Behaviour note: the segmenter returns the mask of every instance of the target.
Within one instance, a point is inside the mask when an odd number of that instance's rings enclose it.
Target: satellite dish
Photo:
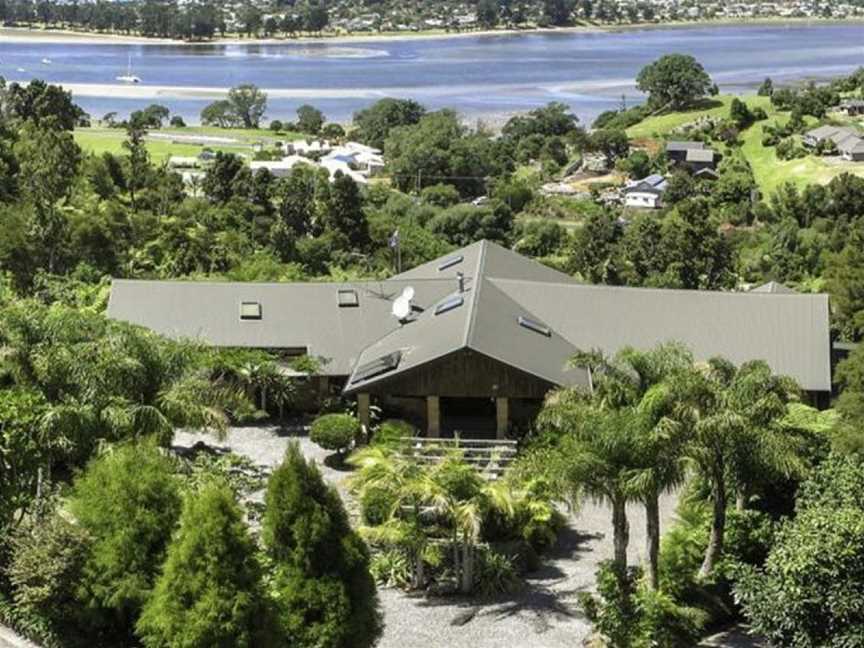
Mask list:
[[[406,318],[411,312],[411,307],[410,300],[405,298],[405,295],[403,294],[393,302],[392,309],[392,314],[397,318],[401,320]]]
[[[415,290],[412,286],[408,286],[403,289],[402,294],[402,298],[403,298],[410,302],[414,298],[415,294]]]

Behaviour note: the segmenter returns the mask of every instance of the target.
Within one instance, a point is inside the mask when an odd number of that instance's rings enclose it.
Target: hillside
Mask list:
[[[774,148],[762,146],[763,129],[767,124],[784,123],[789,119],[789,113],[775,110],[768,97],[752,95],[741,97],[751,110],[760,107],[767,113],[768,119],[754,124],[740,134],[741,152],[751,166],[757,182],[764,196],[770,195],[777,187],[786,182],[791,182],[800,187],[813,183],[825,184],[837,175],[846,172],[864,177],[864,164],[817,157],[813,155],[791,160],[779,160]],[[704,107],[692,110],[668,113],[650,117],[627,130],[629,138],[648,144],[667,137],[678,129],[702,118],[719,118],[728,116],[733,95],[720,95]],[[831,115],[832,119],[845,120],[838,115]]]

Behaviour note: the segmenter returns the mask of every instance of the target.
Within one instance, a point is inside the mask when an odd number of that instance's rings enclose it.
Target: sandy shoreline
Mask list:
[[[843,19],[778,18],[731,19],[612,25],[585,25],[566,27],[479,30],[460,32],[437,32],[360,33],[339,35],[305,36],[293,38],[217,38],[204,42],[192,42],[170,39],[117,34],[105,34],[59,30],[30,30],[23,28],[0,27],[0,43],[9,42],[61,44],[65,43],[93,45],[106,44],[166,45],[193,47],[219,45],[265,45],[321,43],[352,44],[363,42],[452,39],[469,37],[547,34],[609,33],[623,31],[745,26],[805,26],[864,25],[864,17]]]

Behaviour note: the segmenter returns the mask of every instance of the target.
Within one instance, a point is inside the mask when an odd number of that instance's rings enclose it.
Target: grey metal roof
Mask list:
[[[850,154],[853,153],[860,153],[864,152],[864,139],[858,136],[849,136],[837,144],[839,152]]]
[[[666,190],[668,184],[665,178],[660,175],[654,174],[628,184],[624,189],[624,193],[631,193],[640,192],[660,194]]]
[[[818,140],[830,138],[838,132],[839,128],[838,126],[824,125],[808,131],[804,134],[814,139]]]
[[[259,348],[306,348],[309,354],[330,359],[321,372],[330,375],[348,375],[363,348],[399,326],[398,321],[391,315],[392,302],[408,284],[416,289],[415,303],[422,307],[433,304],[453,289],[456,282],[451,279],[412,281],[391,280],[375,282],[325,283],[275,283],[183,281],[135,281],[114,279],[108,306],[109,317],[142,325],[168,337],[193,339],[216,346]],[[240,301],[261,303],[261,320],[241,320],[239,316]],[[339,307],[339,293],[341,289],[356,290],[358,297],[358,307]]]
[[[566,362],[576,349],[602,349],[611,354],[624,346],[649,347],[663,341],[676,340],[688,345],[699,360],[721,355],[736,363],[763,358],[777,372],[793,376],[806,390],[830,390],[829,321],[827,295],[742,293],[626,288],[577,284],[576,279],[483,240],[385,281],[340,283],[230,283],[174,281],[113,281],[108,316],[140,324],[168,336],[196,338],[214,345],[274,348],[307,347],[308,353],[331,359],[323,373],[347,376],[366,363],[398,350],[401,354],[397,374],[463,348],[470,348],[555,384],[579,384],[587,379],[584,373],[567,369]],[[425,310],[403,326],[391,315],[392,302],[408,284],[416,289],[414,303]],[[457,291],[456,272],[463,272],[465,290],[462,305],[435,316],[435,306]],[[241,301],[259,301],[263,318],[244,322],[238,315]],[[356,289],[359,303],[358,307],[338,307],[338,290]],[[550,329],[548,337],[519,325],[519,317],[526,317]]]
[[[689,162],[713,162],[715,155],[714,151],[711,149],[688,149],[686,156],[686,160]]]
[[[665,341],[678,341],[687,345],[699,361],[720,355],[736,363],[759,359],[765,360],[775,372],[791,376],[806,390],[827,391],[831,388],[828,296],[820,294],[776,294],[634,288],[602,286],[545,284],[541,288],[531,282],[511,281],[492,279],[494,283],[516,301],[539,316],[578,349],[600,348],[610,354],[627,345],[645,349]]]
[[[588,387],[590,383],[587,370],[568,366],[569,360],[578,350],[556,331],[550,329],[548,336],[519,324],[522,317],[543,324],[542,320],[509,297],[488,279],[483,278],[466,286],[465,293],[458,293],[465,301],[459,306],[437,315],[434,308],[428,309],[413,321],[364,349],[348,382],[346,393],[361,391],[373,384],[390,380],[432,361],[464,349],[470,349],[545,380],[551,384]],[[397,368],[367,380],[359,380],[358,368],[390,354],[399,354],[400,360]]]
[[[694,150],[698,149],[702,149],[706,146],[703,142],[695,141],[669,141],[666,145],[666,151],[670,152]]]

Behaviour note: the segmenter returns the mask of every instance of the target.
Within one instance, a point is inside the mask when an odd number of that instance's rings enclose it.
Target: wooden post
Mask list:
[[[430,438],[440,438],[440,400],[438,396],[427,396],[427,436]]]
[[[496,432],[497,439],[506,439],[509,426],[509,399],[506,397],[496,397]]]
[[[329,376],[323,375],[325,376],[318,376],[318,386],[319,398],[323,399],[329,396]]]
[[[363,435],[365,439],[368,439],[370,422],[370,395],[367,393],[357,393],[357,411],[358,419],[361,425]]]

